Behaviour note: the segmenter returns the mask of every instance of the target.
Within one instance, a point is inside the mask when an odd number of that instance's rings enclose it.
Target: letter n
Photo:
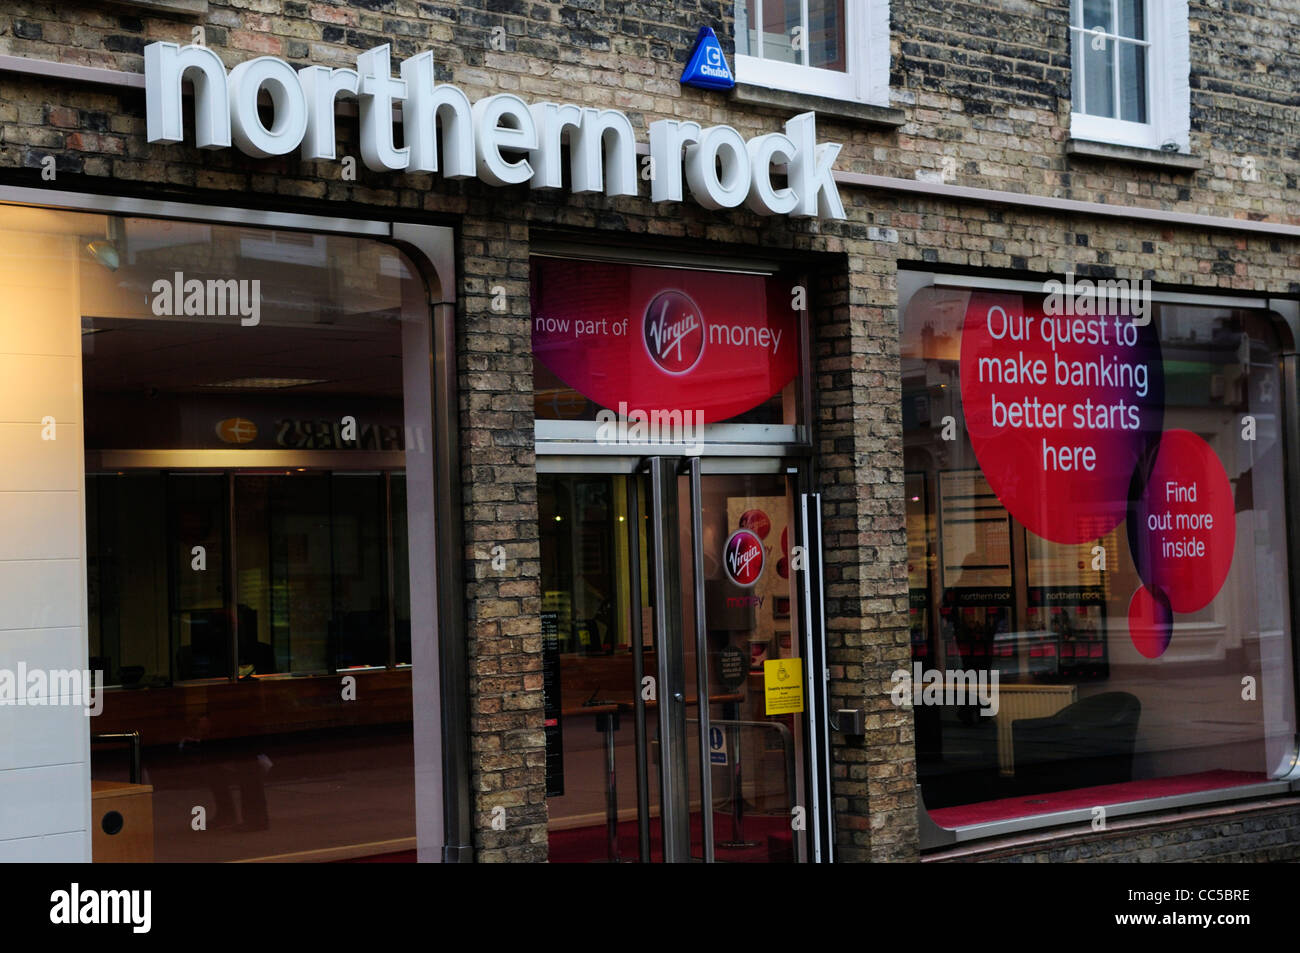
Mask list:
[[[181,80],[189,72],[194,86],[195,112],[195,143],[200,148],[225,148],[231,145],[230,109],[226,70],[219,56],[207,47],[193,45],[182,48],[170,42],[157,42],[145,46],[145,67],[147,140],[151,143],[172,144],[182,142],[184,137]]]

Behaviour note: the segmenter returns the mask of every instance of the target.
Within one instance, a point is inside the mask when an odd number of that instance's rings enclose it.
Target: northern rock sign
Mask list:
[[[429,50],[402,61],[399,79],[392,76],[389,44],[358,54],[355,69],[312,66],[296,69],[280,58],[263,56],[239,64],[228,72],[217,53],[203,46],[156,42],[145,47],[147,134],[150,143],[170,144],[183,142],[182,78],[191,78],[194,89],[194,142],[201,149],[237,148],[249,156],[262,158],[300,152],[304,160],[335,160],[335,102],[342,95],[358,102],[361,161],[374,172],[436,173],[454,179],[475,177],[495,187],[529,183],[532,188],[555,189],[562,187],[562,140],[568,140],[572,192],[624,196],[638,195],[636,133],[622,111],[548,102],[529,104],[514,94],[500,92],[472,103],[458,86],[435,82],[434,55]],[[785,122],[784,130],[747,139],[729,125],[703,127],[693,121],[661,120],[649,124],[650,198],[656,202],[681,202],[686,188],[697,203],[709,210],[745,206],[758,214],[835,219],[846,217],[831,170],[841,145],[816,142],[815,114],[808,111]],[[261,93],[269,95],[274,115],[269,128],[257,111]],[[394,141],[393,108],[401,105],[401,146]],[[785,183],[778,188],[771,179],[775,167],[785,167]]]

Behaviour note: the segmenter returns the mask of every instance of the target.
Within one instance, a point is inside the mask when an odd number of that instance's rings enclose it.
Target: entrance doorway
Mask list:
[[[615,473],[593,461],[539,460],[542,622],[546,653],[546,717],[550,860],[561,862],[800,862],[829,859],[818,495],[806,493],[806,467],[789,461],[646,457]]]

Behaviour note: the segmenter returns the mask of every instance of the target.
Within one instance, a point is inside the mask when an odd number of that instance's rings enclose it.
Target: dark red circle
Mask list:
[[[1149,476],[1129,516],[1129,542],[1140,576],[1147,585],[1165,594],[1173,611],[1183,613],[1194,612],[1206,606],[1217,596],[1229,573],[1235,549],[1236,530],[1234,493],[1223,467],[1212,447],[1200,435],[1176,428],[1162,435]]]
[[[1173,622],[1169,599],[1163,592],[1142,586],[1132,596],[1128,611],[1128,622],[1130,638],[1138,652],[1147,658],[1158,658],[1166,651],[1171,641]]]

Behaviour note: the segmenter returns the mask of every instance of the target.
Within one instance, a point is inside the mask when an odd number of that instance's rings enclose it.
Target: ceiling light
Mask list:
[[[203,386],[239,389],[283,389],[324,383],[328,381],[323,379],[276,378],[272,377],[246,377],[208,384]]]
[[[112,272],[117,271],[121,263],[121,248],[125,246],[125,231],[122,221],[116,217],[110,216],[107,220],[105,238],[91,240],[85,247],[98,262]]]
[[[111,271],[116,271],[120,265],[120,254],[114,241],[107,239],[99,239],[90,242],[86,247],[99,263]]]

